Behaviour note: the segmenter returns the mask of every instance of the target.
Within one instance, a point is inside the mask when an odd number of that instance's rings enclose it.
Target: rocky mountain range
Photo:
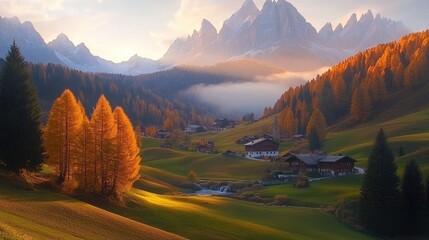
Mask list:
[[[154,72],[162,70],[162,66],[159,62],[136,55],[132,56],[129,60],[119,63],[112,62],[93,55],[83,42],[76,46],[65,34],[61,34],[54,40],[47,44],[31,23],[27,21],[22,24],[17,17],[7,18],[0,18],[0,56],[2,57],[6,55],[11,43],[15,40],[20,48],[26,60],[36,63],[48,63],[61,64],[71,68],[87,72],[94,72],[117,73],[131,75],[135,75]]]
[[[378,13],[375,17],[370,10],[358,19],[355,13],[343,27],[340,23],[333,31],[331,23],[327,23],[319,32],[302,16],[292,4],[284,0],[273,1],[267,0],[260,11],[252,0],[246,0],[240,9],[224,22],[223,26],[217,35],[215,27],[204,19],[200,29],[186,38],[179,38],[174,42],[161,60],[172,65],[188,64],[211,65],[219,62],[244,58],[252,58],[291,70],[307,70],[325,66],[329,66],[357,52],[379,44],[395,40],[410,32],[403,24],[404,23],[382,18]]]
[[[410,32],[402,23],[381,17],[378,13],[375,17],[370,10],[358,19],[356,14],[352,15],[347,23],[343,27],[340,23],[334,30],[329,22],[318,32],[297,10],[292,4],[284,0],[273,1],[267,0],[260,11],[252,0],[246,0],[240,9],[227,19],[219,31],[207,20],[203,20],[199,31],[195,31],[186,38],[179,38],[175,40],[162,58],[156,61],[135,55],[127,61],[116,63],[94,56],[84,43],[76,45],[65,35],[61,34],[54,40],[46,44],[44,40],[30,22],[21,23],[17,17],[9,18],[0,18],[0,55],[4,57],[13,39],[17,42],[27,60],[35,62],[62,64],[81,71],[115,73],[134,75],[159,71],[178,65],[195,65],[202,66],[243,59],[252,59],[291,71],[312,70],[321,67],[330,66],[361,50],[371,47],[377,44],[392,41]]]

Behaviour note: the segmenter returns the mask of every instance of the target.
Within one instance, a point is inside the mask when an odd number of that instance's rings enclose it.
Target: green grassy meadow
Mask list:
[[[334,216],[314,208],[292,207],[279,207],[267,206],[228,198],[214,197],[184,196],[176,196],[160,195],[136,189],[129,194],[132,204],[126,211],[126,215],[132,218],[191,239],[374,239],[347,226]]]
[[[0,184],[0,239],[142,239],[181,239],[181,237],[147,225],[143,224],[83,202],[60,194],[47,191],[37,190],[27,190]]]
[[[125,207],[99,203],[89,204],[70,197],[44,190],[27,190],[14,188],[0,183],[0,239],[98,239],[102,238],[117,239],[173,239],[182,237],[192,239],[374,239],[374,237],[356,230],[343,223],[336,217],[321,210],[322,206],[337,206],[347,201],[357,199],[363,176],[350,176],[311,182],[309,188],[298,189],[289,184],[268,186],[256,191],[260,196],[273,199],[278,195],[286,195],[292,206],[287,207],[271,206],[224,197],[204,197],[189,195],[190,190],[182,187],[179,183],[186,182],[186,177],[190,170],[196,171],[199,179],[222,181],[257,181],[271,162],[252,161],[239,157],[224,157],[221,153],[227,150],[242,152],[245,148],[234,141],[246,135],[260,135],[270,132],[273,119],[269,118],[250,124],[242,124],[222,132],[209,132],[192,136],[192,141],[206,138],[214,141],[219,154],[207,154],[168,148],[161,148],[162,140],[143,137],[141,177],[127,197],[128,201]],[[324,150],[331,154],[347,154],[358,160],[357,166],[365,167],[367,159],[375,137],[381,126],[385,130],[395,156],[400,146],[404,148],[406,155],[397,159],[399,176],[401,175],[406,158],[415,158],[425,174],[429,173],[429,109],[396,118],[387,120],[376,119],[370,122],[342,129],[336,125],[332,127],[324,144]],[[287,142],[281,144],[281,151],[284,153],[295,147],[295,143]]]
[[[273,198],[277,195],[287,195],[290,201],[294,203],[314,205],[336,205],[351,199],[357,199],[359,196],[360,186],[364,176],[349,176],[347,177],[341,177],[311,182],[309,188],[296,188],[291,184],[286,184],[269,186],[260,191],[260,194],[265,197],[269,197]]]
[[[347,154],[358,160],[357,166],[366,167],[368,157],[372,147],[375,137],[380,129],[383,128],[387,136],[391,148],[396,158],[400,175],[402,174],[406,159],[411,158],[416,159],[424,173],[429,174],[429,110],[425,110],[410,114],[394,119],[381,121],[377,119],[367,123],[345,130],[335,130],[329,133],[327,140],[324,142],[323,149],[331,154]],[[400,158],[398,156],[398,152],[401,145],[404,149],[406,155]]]

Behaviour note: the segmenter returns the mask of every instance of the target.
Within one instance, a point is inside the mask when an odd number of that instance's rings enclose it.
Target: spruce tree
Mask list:
[[[37,93],[28,74],[24,60],[17,45],[13,42],[6,57],[3,69],[1,74],[0,89],[0,107],[1,111],[0,124],[0,160],[7,169],[18,173],[22,169],[35,170],[39,168],[43,160],[42,155],[43,154],[40,125],[40,111]]]
[[[425,201],[426,215],[429,219],[429,173],[426,178],[426,184],[425,199]]]
[[[311,129],[311,130],[308,138],[310,150],[313,151],[314,151],[321,148],[321,144],[320,139],[318,135],[317,130],[314,128]]]
[[[402,146],[402,144],[399,148],[398,155],[400,157],[404,156],[405,154],[405,152]]]
[[[406,234],[415,234],[420,232],[420,227],[423,221],[423,216],[425,196],[425,190],[422,175],[418,165],[414,160],[409,160],[405,167],[404,174],[401,187],[402,192],[401,205],[401,230]]]
[[[378,233],[393,236],[396,232],[398,221],[398,209],[400,196],[399,187],[400,180],[396,172],[397,169],[394,161],[394,157],[389,146],[385,135],[382,128],[379,132],[368,160],[368,166],[366,170],[365,175],[361,189],[361,193],[359,205],[359,217],[363,225],[369,229]]]

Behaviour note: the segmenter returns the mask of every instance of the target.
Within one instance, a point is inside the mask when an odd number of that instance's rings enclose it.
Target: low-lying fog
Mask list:
[[[291,87],[293,87],[304,84],[318,75],[328,70],[328,66],[314,71],[304,72],[285,72],[280,74],[276,74],[265,77],[256,77],[250,81],[237,83],[228,83],[213,85],[195,85],[188,89],[185,93],[196,97],[201,101],[217,108],[223,115],[230,117],[239,117],[249,113],[254,113],[256,117],[260,117],[262,114],[265,107],[273,106],[283,93]]]

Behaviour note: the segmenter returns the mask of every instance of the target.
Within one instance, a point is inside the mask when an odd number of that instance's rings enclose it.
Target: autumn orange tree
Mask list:
[[[83,191],[93,192],[108,196],[120,197],[131,188],[132,184],[139,178],[139,164],[141,159],[139,155],[140,150],[132,124],[122,108],[117,107],[113,113],[107,98],[100,96],[90,121],[86,115],[84,107],[77,101],[70,90],[65,90],[63,94],[56,100],[50,113],[44,136],[47,154],[49,158],[49,163],[55,166],[57,171],[57,180],[59,184],[69,183],[73,180],[74,185],[64,185],[75,187],[71,190],[78,188]]]
[[[65,90],[61,96],[54,102],[52,109],[50,113],[44,134],[44,141],[48,158],[48,163],[55,165],[58,176],[57,182],[61,184],[71,179],[75,169],[73,166],[78,162],[78,148],[79,150],[78,138],[82,124],[83,117],[81,109],[78,104],[74,95],[70,90]]]
[[[133,183],[139,178],[140,162],[139,149],[132,125],[129,119],[121,107],[116,107],[113,113],[116,128],[115,147],[115,155],[113,164],[111,193],[119,196],[123,193],[129,191]]]
[[[318,109],[316,109],[311,116],[310,120],[308,124],[307,129],[308,130],[306,130],[308,137],[312,130],[313,129],[315,129],[320,140],[324,140],[327,135],[327,124],[324,116],[320,110]]]
[[[95,185],[90,185],[90,177],[96,173],[92,171],[93,167],[94,154],[92,152],[94,141],[94,137],[90,122],[85,112],[83,105],[79,103],[79,104],[83,118],[78,138],[78,145],[79,147],[77,152],[79,161],[78,163],[78,180],[81,188],[85,190],[94,189]]]
[[[106,98],[102,95],[99,99],[92,116],[90,124],[94,135],[93,154],[94,152],[93,172],[95,173],[93,177],[93,183],[96,190],[103,194],[107,194],[109,191],[109,187],[111,184],[112,166],[114,161],[115,145],[114,143],[117,132],[111,107]]]
[[[142,147],[142,131],[139,125],[137,125],[134,129],[134,134],[137,142],[137,146],[139,147],[140,150]]]
[[[371,104],[369,96],[367,92],[361,87],[357,87],[354,92],[352,96],[352,100],[350,108],[350,114],[353,120],[358,121],[365,121],[369,119],[371,114]]]

